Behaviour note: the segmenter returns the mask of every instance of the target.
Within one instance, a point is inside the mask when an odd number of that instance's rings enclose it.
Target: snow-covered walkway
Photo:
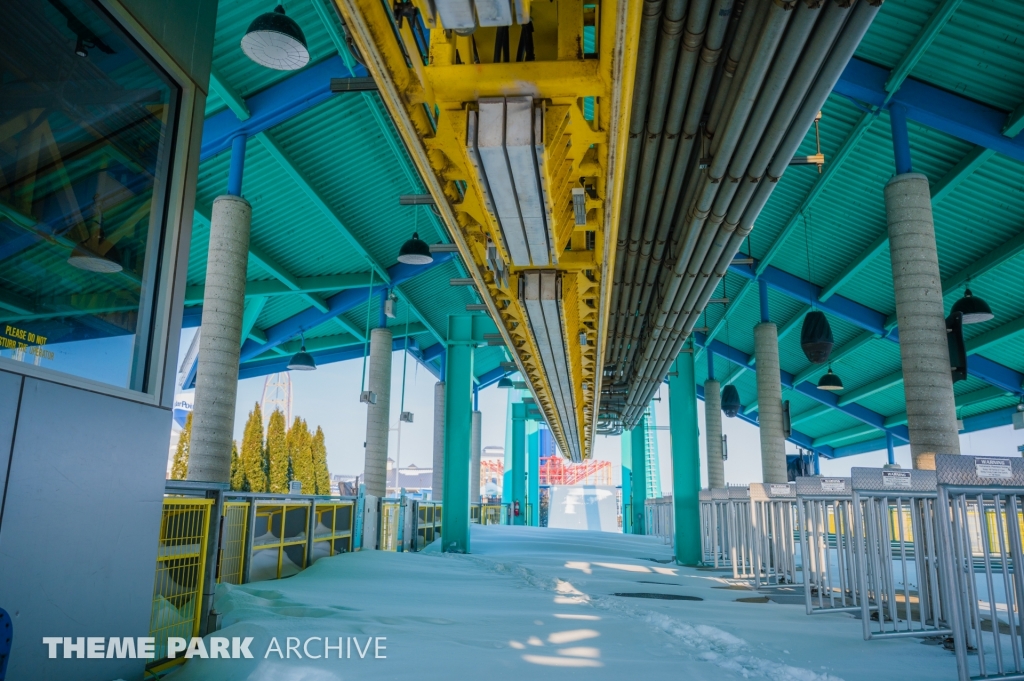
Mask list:
[[[672,552],[655,538],[543,528],[472,526],[472,555],[440,554],[435,545],[420,554],[363,552],[321,560],[308,570],[285,580],[222,588],[216,604],[225,617],[219,636],[253,637],[251,660],[192,659],[170,677],[171,681],[325,681],[339,679],[565,679],[680,679],[688,681],[764,678],[776,681],[936,681],[956,679],[953,653],[914,639],[865,642],[860,621],[846,614],[806,616],[803,606],[758,602],[758,594],[729,588],[729,573],[675,567],[669,562]],[[700,601],[617,595],[638,593],[694,597]],[[289,637],[293,637],[290,659],[269,651],[275,638],[284,655]],[[330,659],[307,657],[323,654],[323,637],[330,639]],[[377,659],[369,639],[378,637],[382,648]],[[342,637],[343,660],[335,648]]]

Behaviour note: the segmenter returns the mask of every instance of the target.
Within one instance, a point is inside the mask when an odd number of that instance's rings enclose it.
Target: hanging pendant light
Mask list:
[[[413,236],[403,244],[399,252],[398,261],[402,263],[413,265],[425,265],[433,262],[433,258],[430,252],[429,246],[419,238],[418,233],[414,232]]]
[[[732,418],[737,416],[742,406],[740,400],[737,388],[734,385],[730,384],[724,387],[721,394],[721,408],[727,417]]]
[[[833,391],[840,391],[844,389],[843,383],[840,377],[834,373],[830,365],[828,371],[828,372],[820,378],[817,387],[822,390]]]
[[[262,14],[251,23],[241,42],[241,48],[248,57],[258,64],[272,69],[285,71],[301,69],[309,62],[310,56],[304,34],[296,22],[285,14],[284,6],[278,5],[274,11]]]
[[[314,358],[306,350],[304,343],[304,335],[303,337],[299,352],[292,357],[287,366],[288,370],[311,371],[317,368]]]
[[[507,376],[500,379],[497,384],[497,387],[501,389],[509,389],[513,388],[513,382]]]
[[[98,273],[108,274],[120,272],[124,269],[120,263],[120,253],[114,244],[106,239],[103,234],[103,214],[100,205],[100,196],[96,195],[94,199],[96,210],[92,225],[86,228],[87,234],[86,238],[77,244],[67,260],[68,264],[78,269]]]
[[[969,287],[969,282],[965,289],[963,297],[956,302],[951,309],[951,314],[958,312],[963,313],[962,324],[975,324],[991,320],[995,317],[989,306],[983,299],[974,296]]]
[[[822,311],[812,310],[806,314],[802,325],[801,336],[801,347],[808,360],[814,364],[821,364],[827,362],[834,345],[833,335],[828,320]]]

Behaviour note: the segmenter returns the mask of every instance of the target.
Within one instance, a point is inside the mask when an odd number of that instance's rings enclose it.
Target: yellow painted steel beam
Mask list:
[[[571,453],[567,433],[579,432],[581,458],[590,458],[596,425],[596,396],[600,394],[601,365],[604,349],[618,217],[642,0],[604,0],[595,7],[584,7],[583,0],[555,0],[531,5],[535,61],[493,63],[497,28],[478,28],[468,36],[445,31],[425,0],[414,0],[429,31],[429,54],[422,56],[408,20],[399,28],[388,5],[377,0],[334,0],[365,64],[377,82],[382,97],[472,277],[515,360],[563,453]],[[534,268],[512,267],[498,220],[488,211],[483,185],[465,144],[468,118],[480,98],[530,95],[543,110],[544,126],[542,179],[546,194],[552,265],[541,269],[561,272],[563,340],[573,397],[575,428],[563,422],[526,313],[518,298],[520,273]],[[571,188],[586,188],[587,225],[575,226]],[[595,27],[596,53],[583,54],[584,25]],[[487,256],[489,242],[497,249],[507,276],[495,271]],[[509,26],[509,46],[513,60],[521,28]],[[584,99],[593,104],[593,121],[584,119]]]

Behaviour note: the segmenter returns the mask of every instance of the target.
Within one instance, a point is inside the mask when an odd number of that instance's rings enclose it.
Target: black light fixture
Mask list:
[[[830,391],[840,391],[844,389],[843,383],[840,377],[833,372],[831,366],[829,366],[828,372],[820,378],[817,385],[818,389]]]
[[[433,262],[433,257],[430,252],[429,246],[419,238],[418,233],[414,232],[413,236],[403,244],[400,250],[398,258],[399,262],[412,265],[425,265]]]
[[[509,389],[513,388],[513,382],[507,376],[500,379],[497,384],[497,387],[501,389]]]
[[[287,366],[288,370],[311,371],[317,368],[314,358],[307,352],[304,343],[304,336],[302,336],[302,340],[299,352],[292,357]]]
[[[737,416],[742,406],[740,400],[737,388],[730,383],[723,388],[721,396],[721,408],[727,417],[732,418]]]
[[[241,41],[241,48],[248,57],[258,64],[272,69],[285,71],[301,69],[309,62],[310,56],[304,34],[296,22],[286,15],[282,5],[278,5],[274,11],[262,14],[251,23]]]
[[[974,296],[969,286],[969,279],[963,295],[951,308],[951,315],[958,312],[962,313],[962,324],[975,324],[991,320],[995,317],[988,304],[981,298]]]
[[[824,313],[818,310],[812,310],[805,315],[801,332],[801,347],[805,355],[812,364],[821,364],[827,362],[834,345],[833,335],[828,321]]]
[[[950,359],[950,366],[953,383],[964,380],[968,377],[966,348],[963,335],[964,314],[959,311],[953,311],[945,321],[947,336],[947,346]]]

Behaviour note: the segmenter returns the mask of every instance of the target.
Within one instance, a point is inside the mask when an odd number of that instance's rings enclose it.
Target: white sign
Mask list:
[[[769,484],[769,492],[771,496],[781,495],[785,496],[790,494],[790,489],[788,485],[774,484]]]
[[[882,475],[883,489],[903,489],[907,490],[911,489],[911,471],[883,470]]]
[[[820,481],[822,492],[829,493],[846,493],[846,481],[842,479],[821,478]]]
[[[979,478],[1000,479],[1012,479],[1012,471],[1010,459],[1005,458],[989,458],[975,457],[975,464],[976,474]]]

